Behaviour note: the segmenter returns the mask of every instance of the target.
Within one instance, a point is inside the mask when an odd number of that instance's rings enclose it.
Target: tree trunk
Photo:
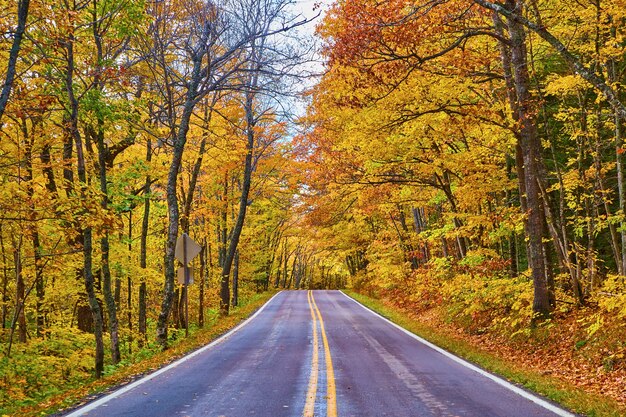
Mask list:
[[[127,319],[129,335],[128,337],[129,355],[132,354],[133,334],[132,309],[132,279],[130,274],[128,274],[127,279]],[[128,243],[128,260],[129,264],[131,263],[132,245],[132,240],[133,236],[132,232],[133,228],[132,213],[132,208],[129,214]]]
[[[288,264],[289,258],[291,255],[291,253],[287,253],[287,240],[285,243],[285,252],[283,268],[282,287],[283,289],[286,288],[287,283],[288,269]]]
[[[33,185],[34,174],[33,167],[33,149],[34,143],[33,132],[29,133],[25,118],[22,118],[22,131],[26,145],[24,160],[26,171],[27,194],[29,198],[29,212],[30,222],[27,228],[30,232],[31,241],[33,247],[35,270],[36,308],[36,327],[37,337],[42,337],[44,328],[44,315],[43,306],[45,294],[40,238],[39,232],[36,220],[37,216],[36,208],[33,200],[35,193]],[[36,122],[33,121],[33,130]]]
[[[74,139],[71,134],[70,129],[66,129],[63,147],[63,186],[66,195],[69,199],[74,192],[73,187],[74,178],[73,165],[73,157]],[[68,126],[71,122],[68,115],[66,113],[63,117],[63,125]]]
[[[17,6],[17,14],[18,16],[16,29],[14,33],[12,46],[9,55],[6,72],[6,76],[2,90],[0,94],[0,122],[1,120],[8,102],[16,73],[16,67],[17,61],[25,31],[29,8],[29,4],[30,0],[19,0]]]
[[[83,253],[83,276],[94,325],[94,333],[96,346],[95,357],[95,374],[97,378],[101,378],[104,367],[104,350],[102,330],[103,325],[101,311],[95,292],[92,265],[92,228],[88,226],[81,230]],[[87,187],[88,189],[86,166],[83,150],[83,145],[78,126],[78,102],[74,94],[73,78],[74,72],[74,36],[71,32],[66,40],[67,57],[66,80],[66,87],[70,108],[67,127],[76,149],[77,172],[80,183],[80,194],[81,200],[86,202],[88,198]]]
[[[138,323],[138,331],[141,336],[139,337],[138,342],[141,348],[147,338],[147,324],[146,303],[147,289],[145,280],[140,283],[139,290]]]
[[[15,312],[17,317],[18,333],[18,341],[21,343],[26,343],[27,339],[27,328],[25,310],[25,286],[22,271],[22,261],[19,247],[22,245],[19,245],[14,251],[14,259],[16,283],[16,293]]]
[[[178,310],[178,327],[182,329],[188,329],[187,325],[187,321],[186,310],[187,303],[188,285],[183,285],[176,291],[179,293]]]
[[[295,281],[295,285],[294,287],[295,289],[299,289],[298,280],[297,276],[296,278],[297,270],[298,260],[299,254],[295,254],[293,262],[289,281],[287,285],[287,288],[291,288],[291,283]]]
[[[179,211],[177,191],[178,175],[180,170],[191,119],[196,102],[199,86],[201,79],[202,62],[204,55],[200,53],[194,56],[193,68],[178,129],[173,128],[171,132],[174,142],[171,165],[168,174],[166,189],[166,196],[168,211],[168,223],[166,249],[164,258],[165,272],[165,281],[161,309],[157,323],[157,340],[163,349],[167,349],[167,324],[174,297],[175,275],[176,277],[174,252],[179,230]]]
[[[453,193],[450,179],[450,175],[448,171],[444,171],[443,175],[435,174],[435,181],[439,184],[439,188],[443,191],[450,206],[451,211],[458,214],[458,210],[455,197]],[[457,234],[455,238],[457,244],[458,256],[458,260],[465,258],[467,251],[467,244],[465,238]],[[456,216],[452,219],[456,230],[460,229],[463,225],[460,219]]]
[[[626,188],[624,184],[624,148],[622,125],[623,127],[622,119],[618,111],[614,110],[613,118],[615,123],[614,132],[615,152],[618,200],[619,206],[619,210],[622,214],[622,218],[620,222],[620,241],[621,245],[620,252],[620,256],[615,260],[621,275],[626,274],[626,196]],[[612,58],[608,65],[608,78],[611,83],[615,83],[618,77],[617,74],[616,63]]]
[[[274,282],[274,288],[278,288],[279,284],[280,284],[281,272],[284,250],[279,243],[279,249],[278,268],[276,274],[276,276]]]
[[[541,177],[542,149],[536,126],[535,113],[531,103],[530,85],[528,71],[524,27],[515,20],[509,19],[508,26],[510,36],[511,58],[517,103],[518,118],[520,122],[520,142],[524,164],[527,207],[527,215],[526,230],[529,242],[530,260],[534,290],[533,311],[538,319],[548,317],[551,310],[548,286],[546,280],[546,268],[543,250],[543,204],[540,193],[540,184],[544,181]],[[522,0],[506,0],[506,7],[510,10],[521,10],[523,6]]]
[[[602,133],[601,124],[598,123],[595,140],[595,148],[593,154],[595,173],[595,193],[596,199],[599,199],[606,215],[607,219],[611,218],[613,214],[606,196],[608,190],[605,186],[602,170]],[[616,264],[618,274],[623,275],[622,263],[620,261],[620,240],[614,223],[608,222],[607,226],[609,231],[611,247]],[[601,120],[602,113],[600,105],[598,105],[597,120]],[[596,204],[596,211],[600,204]],[[596,217],[600,217],[599,212]]]
[[[206,268],[207,264],[206,259],[208,250],[206,237],[203,242],[203,246],[200,255],[199,287],[198,298],[198,327],[203,329],[204,325],[204,301],[205,295],[206,275]]]
[[[239,251],[236,251],[234,256],[233,275],[232,301],[232,306],[234,307],[238,306],[238,300],[239,278]]]
[[[0,248],[2,256],[3,271],[2,294],[2,329],[6,329],[6,325],[8,316],[8,307],[10,300],[8,292],[9,272],[7,256],[4,241],[1,224],[0,225]]]
[[[418,235],[427,229],[427,222],[426,224],[424,209],[422,208],[412,208],[411,210],[414,223],[414,229],[416,234]],[[423,255],[423,263],[427,263],[430,259],[430,251],[428,241],[424,240],[421,248],[421,252]]]
[[[626,274],[626,220],[624,220],[626,211],[626,188],[624,184],[624,173],[623,152],[622,125],[620,117],[615,113],[615,137],[616,159],[616,169],[617,173],[619,209],[623,216],[620,222],[621,252],[621,259],[617,259],[616,262],[621,264],[622,274]]]
[[[40,237],[36,225],[35,228],[32,239],[34,251],[35,273],[36,306],[36,319],[37,337],[43,337],[44,333],[46,312],[45,307],[45,290],[43,270],[43,263],[42,259]]]
[[[138,329],[141,336],[139,339],[140,347],[147,338],[147,309],[146,304],[147,288],[146,284],[147,254],[147,238],[149,230],[150,201],[151,187],[151,178],[148,173],[144,186],[144,209],[141,232],[140,243],[140,266],[144,273],[141,279],[139,290]],[[149,165],[152,156],[151,141],[148,139],[146,149],[146,161]]]
[[[176,286],[173,297],[172,304],[171,312],[172,316],[172,322],[175,328],[179,329],[179,328],[183,327],[181,320],[181,290],[179,286],[175,284]]]
[[[119,302],[119,292],[117,288],[118,278],[116,281],[115,297],[112,291],[109,253],[110,252],[109,237],[108,231],[105,231],[100,240],[101,258],[102,289],[107,309],[108,317],[108,324],[110,336],[110,343],[111,359],[113,364],[117,364],[121,359],[121,355],[119,347],[119,325],[117,317],[117,306]],[[97,129],[94,133],[95,138],[97,142],[98,153],[99,183],[102,195],[100,205],[104,212],[108,212],[108,190],[106,164],[107,155],[107,151],[104,138],[104,121],[99,118]]]
[[[232,230],[230,242],[228,249],[226,252],[223,267],[221,273],[220,300],[220,315],[228,315],[230,306],[230,290],[229,285],[231,268],[242,230],[247,210],[249,194],[253,167],[252,162],[255,138],[254,95],[253,91],[246,91],[246,98],[245,106],[246,118],[246,132],[247,136],[246,151],[247,151],[244,164],[244,173],[238,215]],[[250,88],[253,89],[256,84],[254,80]],[[257,76],[253,76],[255,80]]]
[[[510,45],[503,41],[499,41],[499,46],[507,97],[513,120],[519,124],[519,114],[518,101],[513,71]],[[520,202],[520,206],[522,213],[527,213],[526,188],[526,177],[520,136],[518,131],[515,131],[516,142],[514,162],[518,180],[518,189]],[[517,258],[518,254],[517,240],[515,234],[509,237],[510,269],[511,276],[517,276],[519,271],[519,267]],[[504,29],[504,25],[499,15],[495,12],[493,15],[494,29],[501,39],[505,39]],[[507,172],[511,173],[509,158],[507,156]],[[530,252],[527,248],[526,252],[528,257]],[[509,197],[506,201],[510,201]]]
[[[116,305],[120,306],[121,304],[121,281],[120,277],[116,277],[115,280],[115,285],[113,294],[113,298]]]
[[[198,80],[196,86],[189,91],[187,101],[184,108],[177,134],[175,136],[174,146],[170,168],[168,174],[168,179],[166,189],[166,195],[168,211],[168,226],[167,233],[166,250],[164,258],[165,272],[165,278],[163,296],[160,313],[157,322],[157,339],[163,350],[168,347],[168,333],[167,329],[168,319],[174,298],[175,276],[175,259],[174,254],[176,241],[178,237],[179,221],[179,212],[177,190],[178,174],[181,166],[183,154],[189,128],[189,123],[193,110],[194,104],[192,91],[196,92]]]
[[[208,139],[209,125],[212,112],[210,112],[208,103],[206,103],[204,117],[203,134],[198,153],[198,157],[195,162],[189,182],[189,187],[185,199],[185,203],[183,209],[183,214],[181,218],[181,227],[184,233],[190,234],[190,217],[193,204],[193,200],[198,178],[200,173],[203,161],[203,157],[206,150],[206,146]],[[217,95],[212,104],[214,105],[218,97]]]

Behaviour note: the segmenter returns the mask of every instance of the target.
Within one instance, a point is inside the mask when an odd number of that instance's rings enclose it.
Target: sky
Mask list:
[[[314,19],[298,29],[301,34],[312,42],[319,44],[319,40],[313,40],[316,25],[322,20],[324,13],[330,6],[334,0],[295,0],[294,4],[292,8],[294,14],[299,15],[303,18]],[[317,55],[313,59],[317,62],[310,62],[304,65],[305,71],[315,74],[320,74],[324,68],[321,56]],[[297,115],[303,115],[306,110],[306,103],[297,99],[293,109]],[[317,82],[318,78],[313,76],[307,79],[301,86],[302,89],[310,88]]]
[[[293,7],[294,12],[300,15],[304,18],[313,19],[312,21],[304,25],[300,28],[300,32],[305,36],[313,38],[316,25],[320,23],[324,16],[324,14],[333,2],[333,0],[295,0],[295,3]],[[321,63],[319,66],[321,71]]]
[[[310,18],[314,17],[321,10],[323,13],[333,1],[331,0],[295,0],[294,10],[296,10],[305,17]],[[311,28],[311,33],[314,29],[314,23],[310,26]],[[316,9],[316,4],[318,6]]]

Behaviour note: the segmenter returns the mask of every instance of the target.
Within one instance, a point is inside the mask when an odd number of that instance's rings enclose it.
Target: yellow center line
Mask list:
[[[328,341],[325,330],[323,319],[320,311],[311,292],[310,300],[311,300],[319,320],[321,333],[325,352],[327,384],[327,417],[337,417],[336,387],[335,385],[334,370]]]
[[[313,324],[313,352],[312,357],[311,372],[303,415],[306,417],[314,417],[314,410],[317,391],[319,368],[319,345],[317,333],[317,325],[316,318],[311,300],[312,300],[312,295],[311,291],[308,291],[307,297]]]

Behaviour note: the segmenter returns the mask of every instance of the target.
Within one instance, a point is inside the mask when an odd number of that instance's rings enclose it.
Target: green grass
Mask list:
[[[483,350],[479,347],[449,335],[439,329],[434,328],[409,317],[399,309],[391,307],[378,300],[350,291],[345,291],[346,294],[395,323],[415,334],[460,357],[515,384],[537,393],[551,400],[576,413],[592,417],[618,417],[626,415],[626,408],[621,406],[614,400],[597,394],[589,393],[564,381],[549,375],[543,375],[537,372],[522,368],[513,361],[498,357]]]

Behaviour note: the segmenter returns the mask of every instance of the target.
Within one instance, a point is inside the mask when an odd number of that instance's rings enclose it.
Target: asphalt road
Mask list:
[[[219,417],[339,416],[492,417],[573,416],[543,400],[480,370],[447,353],[427,344],[371,312],[338,291],[286,291],[278,294],[248,322],[218,341],[186,358],[75,411],[67,416],[135,416],[158,417],[208,416]]]

